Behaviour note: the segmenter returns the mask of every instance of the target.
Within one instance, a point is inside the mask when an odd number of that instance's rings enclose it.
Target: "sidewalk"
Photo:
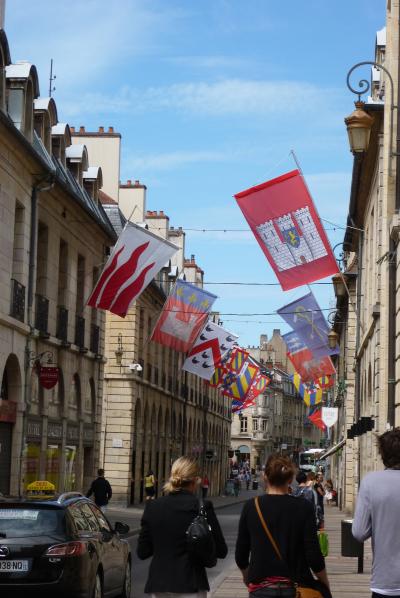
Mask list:
[[[109,507],[106,513],[107,517],[113,525],[117,520],[130,525],[130,532],[126,535],[129,537],[138,534],[140,530],[140,523],[145,504],[144,501],[141,505],[129,507]],[[238,497],[227,496],[209,497],[209,499],[213,504],[215,509],[217,510],[229,507],[234,505],[243,503],[249,499],[264,491],[261,489],[257,491],[249,490],[250,491],[242,490]]]
[[[347,517],[336,507],[325,507],[325,528],[329,535],[330,553],[326,560],[327,568],[331,586],[332,598],[370,598],[371,594],[369,587],[372,558],[370,542],[365,543],[364,566],[365,574],[357,574],[357,559],[341,557],[341,520]],[[248,598],[248,592],[242,581],[241,574],[235,566],[227,574],[226,578],[217,588],[213,588],[212,594],[213,598]]]

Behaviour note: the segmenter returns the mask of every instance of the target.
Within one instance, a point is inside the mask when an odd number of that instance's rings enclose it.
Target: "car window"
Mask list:
[[[96,505],[92,504],[90,504],[90,508],[94,513],[98,521],[99,521],[100,527],[103,530],[112,531],[110,526],[108,522],[104,516],[102,512]]]
[[[87,503],[85,503],[81,505],[81,509],[84,514],[85,518],[87,521],[90,530],[93,531],[100,531],[101,529],[100,523],[91,509]]]
[[[65,520],[63,511],[60,509],[53,509],[35,505],[31,507],[26,505],[6,505],[2,504],[0,507],[0,538],[12,538],[62,534],[65,530]]]
[[[70,514],[74,523],[75,527],[77,531],[88,531],[92,528],[90,528],[88,520],[86,519],[81,507],[78,503],[68,506],[68,511]]]

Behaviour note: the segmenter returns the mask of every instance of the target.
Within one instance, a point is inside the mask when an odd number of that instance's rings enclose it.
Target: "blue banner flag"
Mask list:
[[[297,335],[290,337],[289,342],[292,346],[288,351],[293,352],[293,343],[303,343],[312,353],[314,358],[320,358],[329,355],[335,355],[339,353],[339,346],[334,349],[330,349],[328,340],[329,326],[312,292],[303,297],[277,310],[277,312],[293,330]]]

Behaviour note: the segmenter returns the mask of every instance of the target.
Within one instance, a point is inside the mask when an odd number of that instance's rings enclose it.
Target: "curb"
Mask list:
[[[250,499],[248,497],[246,498],[237,500],[237,501],[227,504],[223,504],[218,506],[214,506],[214,511],[220,510],[234,506],[238,504],[242,504],[246,502]],[[139,534],[141,527],[130,530],[126,535],[121,536],[122,539],[128,539],[135,536]]]

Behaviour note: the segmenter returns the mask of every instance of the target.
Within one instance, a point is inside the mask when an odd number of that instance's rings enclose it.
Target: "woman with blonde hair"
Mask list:
[[[173,463],[169,480],[164,487],[165,496],[152,501],[147,502],[142,519],[137,548],[137,554],[140,559],[152,558],[144,591],[154,598],[163,598],[173,592],[175,598],[206,598],[209,587],[206,571],[207,564],[196,559],[188,552],[186,531],[199,512],[200,504],[196,494],[200,484],[199,469],[196,461],[187,457],[180,457]],[[225,558],[228,550],[211,502],[204,501],[207,520],[211,528],[218,558]]]
[[[308,501],[288,494],[288,487],[294,476],[295,470],[294,465],[289,458],[276,454],[269,457],[266,464],[264,474],[267,490],[265,495],[250,500],[245,503],[240,519],[235,558],[238,566],[242,572],[244,582],[248,587],[250,598],[266,598],[278,596],[289,598],[295,598],[297,594],[296,585],[316,589],[316,596],[331,598],[325,564],[319,545],[313,505]],[[312,575],[311,570],[317,579]]]

